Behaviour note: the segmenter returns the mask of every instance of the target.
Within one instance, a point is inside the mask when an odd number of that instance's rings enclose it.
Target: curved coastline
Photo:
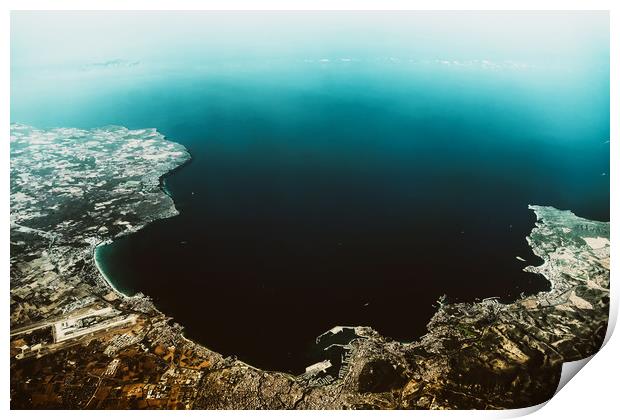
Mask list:
[[[164,219],[171,216],[156,217],[149,222],[118,234],[111,238],[103,240],[93,248],[92,257],[96,268],[106,285],[123,299],[129,299],[138,294],[146,296],[143,292],[137,291],[130,295],[118,289],[115,285],[112,278],[108,276],[97,256],[97,249],[103,245],[111,245],[118,238],[138,231],[157,220]],[[540,260],[541,265],[523,267],[523,271],[532,274],[538,274],[548,282],[548,288],[517,297],[508,301],[500,303],[500,299],[496,297],[481,297],[480,301],[494,304],[507,305],[513,304],[528,298],[534,298],[541,293],[552,291],[554,286],[552,279],[541,273],[536,272],[535,268],[541,268],[545,260],[534,252],[534,256]],[[177,216],[180,212],[175,197],[167,187],[166,179],[193,162],[193,157],[188,149],[184,145],[183,147],[189,157],[177,166],[167,171],[158,177],[158,188],[170,199]],[[440,313],[444,304],[438,300],[439,305],[426,324],[426,331],[421,335],[417,335],[408,340],[398,341],[404,345],[414,345],[431,333],[433,321]],[[383,337],[381,331],[376,330],[371,326],[358,325],[349,327],[355,329],[359,336],[351,339],[347,344],[359,339],[370,338],[373,334],[365,334],[364,330],[370,330]],[[530,239],[530,235],[538,226],[542,216],[534,209],[539,206],[531,206],[527,207],[533,211],[536,217],[532,231],[525,237],[531,250],[534,251]],[[279,373],[292,377],[297,376],[282,370],[270,370],[256,367],[242,360],[237,361],[258,371]],[[183,339],[213,351],[205,344],[186,336],[184,331],[182,335]],[[338,328],[337,325],[314,338],[316,340]],[[173,318],[154,307],[158,312],[167,317]],[[476,301],[462,302],[473,305]],[[162,135],[165,141],[174,142]]]
[[[100,275],[100,276],[105,282],[112,290],[123,298],[130,298],[130,296],[123,292],[118,289],[114,284],[111,279],[105,272],[100,263],[97,255],[97,251],[100,246],[111,244],[114,241],[106,240],[99,243],[93,247],[92,252],[92,256],[94,264]]]
[[[105,272],[97,256],[97,251],[100,246],[107,245],[112,245],[117,238],[139,231],[156,220],[161,220],[159,219],[155,219],[152,221],[142,225],[128,232],[122,232],[112,238],[105,239],[95,245],[92,250],[92,258],[95,266],[101,277],[108,286],[116,293],[125,298],[129,298],[133,296],[119,290],[114,284],[112,280]],[[158,177],[158,186],[161,191],[172,200],[172,204],[178,215],[179,210],[172,194],[165,184],[166,178],[172,175],[191,163],[193,159],[193,157],[188,149],[183,146],[189,157],[182,163],[174,168],[171,169]],[[171,141],[164,137],[165,141]]]
[[[461,302],[465,304],[474,304],[479,301],[502,305],[514,304],[529,298],[534,298],[541,293],[552,291],[554,286],[552,279],[542,273],[536,272],[535,268],[541,268],[546,261],[540,256],[535,253],[530,240],[531,233],[538,227],[537,225],[541,218],[540,214],[534,209],[539,206],[528,205],[528,209],[533,211],[536,217],[531,231],[525,238],[534,257],[540,260],[538,265],[530,265],[523,268],[524,272],[541,276],[548,284],[547,288],[519,296],[504,302],[499,297],[482,297],[471,301]],[[116,293],[124,299],[129,299],[138,294],[143,295],[143,292],[137,291],[132,294],[128,294],[118,289],[111,278],[107,275],[97,256],[97,249],[103,245],[112,245],[117,238],[137,232],[157,220],[168,218],[162,217],[130,230],[120,233],[112,238],[101,241],[93,249],[92,257],[96,268],[106,284]],[[158,178],[158,186],[161,191],[172,200],[172,204],[178,216],[180,212],[173,194],[166,185],[167,178],[173,175],[191,163],[194,159],[189,150],[183,146],[189,157],[184,162],[162,174]],[[437,302],[438,306],[426,325],[426,331],[421,335],[417,335],[407,340],[398,341],[404,345],[414,345],[430,333],[433,320],[441,311],[442,306],[447,305],[441,302],[441,296]],[[383,333],[372,326],[356,325],[343,327],[354,329],[359,336],[351,339],[347,344],[359,339],[370,338],[372,334],[368,335],[364,330],[370,330],[383,337]],[[256,367],[242,360],[238,360],[238,362],[258,371],[278,373],[293,377],[298,376],[282,370],[273,370]],[[185,330],[182,335],[183,339],[213,351],[205,344],[185,335]],[[316,340],[343,326],[336,324],[334,327],[323,332],[314,339]],[[170,315],[166,314],[155,308],[160,313],[173,319]],[[175,142],[168,139],[164,137],[166,141]]]
[[[174,199],[173,195],[166,185],[166,179],[182,169],[187,166],[193,161],[193,157],[190,150],[184,147],[189,157],[182,163],[176,167],[161,175],[158,179],[159,187],[166,195],[172,199],[174,207],[179,211],[177,207],[176,208],[177,203]]]
[[[257,368],[234,357],[226,357],[183,335],[183,327],[157,309],[151,299],[138,292],[132,298],[117,289],[97,255],[97,247],[137,231],[153,221],[176,215],[174,199],[156,188],[157,172],[171,173],[169,168],[187,159],[188,153],[182,159],[167,160],[156,170],[148,163],[143,164],[147,191],[154,199],[150,208],[141,212],[142,223],[127,224],[122,232],[103,237],[99,228],[116,223],[104,212],[95,213],[100,219],[86,221],[80,230],[66,231],[70,252],[57,253],[61,267],[84,274],[80,276],[53,277],[71,294],[75,285],[88,294],[102,298],[108,307],[116,309],[120,316],[140,317],[143,322],[134,324],[137,332],[126,347],[115,347],[119,329],[98,341],[88,334],[83,341],[71,341],[68,348],[59,348],[56,342],[45,348],[54,363],[65,364],[68,354],[77,361],[64,379],[82,387],[92,376],[93,360],[116,360],[125,366],[128,355],[125,350],[129,345],[160,368],[152,370],[142,365],[138,374],[150,377],[143,386],[150,388],[160,386],[163,372],[186,375],[193,393],[186,402],[185,408],[284,408],[303,409],[370,408],[516,408],[542,402],[550,398],[557,387],[563,362],[582,359],[595,353],[602,344],[608,319],[609,295],[609,222],[597,222],[581,218],[569,211],[530,205],[537,218],[534,228],[527,237],[532,251],[545,262],[538,266],[528,266],[525,270],[544,276],[551,284],[551,291],[534,294],[510,304],[503,304],[492,298],[470,303],[447,303],[439,306],[427,326],[428,334],[410,343],[397,342],[368,327],[355,327],[355,333],[362,336],[350,341],[341,364],[325,372],[326,360],[311,366],[301,375]],[[11,377],[13,389],[29,398],[39,389],[47,389],[48,385],[34,375]],[[158,349],[169,349],[179,355],[194,353],[198,371],[181,371],[173,358],[167,359]],[[72,407],[93,408],[93,397],[68,402]],[[56,242],[36,241],[46,259]],[[11,367],[16,372],[28,360],[11,359]],[[117,377],[112,385],[136,383]],[[593,246],[591,240],[606,238],[602,246]],[[24,399],[15,405],[29,407],[32,400]],[[22,343],[15,340],[12,349],[18,354]],[[24,387],[26,378],[39,388]],[[42,406],[59,407],[56,402],[43,402]],[[112,290],[118,300],[106,298]],[[47,192],[40,189],[33,196],[38,197]],[[125,402],[136,397],[124,394]],[[41,288],[39,292],[46,293],[53,288]],[[331,334],[341,331],[335,326]],[[171,404],[178,402],[170,395]],[[61,395],[71,396],[70,390]]]

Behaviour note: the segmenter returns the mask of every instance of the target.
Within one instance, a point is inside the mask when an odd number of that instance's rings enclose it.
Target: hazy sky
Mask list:
[[[211,62],[259,56],[272,58],[297,57],[397,55],[426,59],[473,59],[514,60],[528,62],[582,62],[593,59],[605,61],[608,55],[609,18],[606,12],[270,12],[55,12],[13,12],[11,19],[11,53],[13,70],[61,65],[81,65],[115,59],[150,61],[181,60],[185,62]]]

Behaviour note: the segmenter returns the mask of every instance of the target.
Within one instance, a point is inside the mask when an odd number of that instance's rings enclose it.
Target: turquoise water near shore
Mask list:
[[[346,19],[307,18],[295,31],[274,17],[274,32],[289,34],[272,45],[257,31],[229,43],[226,50],[191,26],[176,44],[174,34],[162,41],[155,30],[140,30],[129,58],[120,61],[92,59],[90,65],[18,66],[12,73],[11,120],[41,127],[72,126],[88,128],[115,123],[132,128],[153,127],[188,148],[194,160],[166,179],[166,186],[181,215],[155,222],[136,233],[96,249],[100,264],[119,291],[150,295],[161,310],[186,327],[188,336],[226,355],[233,354],[259,367],[297,372],[317,360],[315,337],[336,325],[369,325],[391,338],[408,341],[423,334],[437,299],[445,293],[450,301],[468,301],[494,296],[509,300],[547,288],[546,280],[521,271],[526,265],[539,263],[524,240],[536,221],[527,204],[553,205],[592,219],[609,220],[609,68],[606,26],[594,17],[595,27],[561,18],[547,22],[556,35],[534,42],[543,29],[533,27],[530,35],[497,28],[497,18],[488,20],[498,33],[497,46],[483,36],[483,25],[471,25],[466,34],[435,29],[460,20],[433,15],[434,26],[411,17],[411,30],[378,28],[370,37],[363,19],[355,24]],[[309,21],[332,28],[321,34],[311,31]],[[579,37],[563,33],[567,28],[582,31]],[[260,24],[246,17],[246,30]],[[163,42],[148,45],[147,35]],[[571,38],[571,49],[561,48]],[[41,44],[29,48],[40,53]]]

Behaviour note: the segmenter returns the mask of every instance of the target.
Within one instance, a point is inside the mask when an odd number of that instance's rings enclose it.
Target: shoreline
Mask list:
[[[131,297],[118,289],[113,283],[111,279],[110,279],[102,268],[97,257],[97,249],[103,245],[107,245],[113,242],[109,240],[106,240],[99,243],[93,247],[91,253],[92,259],[97,270],[100,276],[104,281],[108,287],[109,287],[117,294],[124,299],[130,299]]]
[[[175,167],[167,171],[158,177],[158,187],[161,192],[170,198],[175,214],[156,218],[140,226],[118,234],[111,238],[103,240],[93,247],[92,254],[93,260],[99,274],[107,286],[124,300],[130,300],[137,295],[141,295],[151,299],[151,297],[138,290],[131,296],[118,289],[110,277],[106,274],[97,258],[97,249],[102,245],[111,245],[118,238],[137,232],[156,220],[160,220],[180,214],[175,197],[169,189],[166,182],[167,178],[171,176],[193,162],[194,158],[186,147],[182,144],[168,139],[164,135],[164,141],[176,143],[182,146],[186,151],[188,158]],[[554,287],[553,280],[541,273],[527,268],[542,268],[547,262],[537,254],[531,244],[529,237],[536,228],[541,216],[535,209],[540,206],[528,204],[527,208],[535,214],[536,219],[532,228],[525,238],[533,255],[541,260],[541,265],[528,265],[521,270],[526,273],[536,274],[548,281],[548,289],[539,290],[525,295],[517,296],[504,303],[500,298],[493,296],[477,298],[471,301],[460,302],[467,304],[475,304],[477,300],[481,302],[489,301],[503,306],[521,302],[527,299],[536,298],[539,294],[553,291]],[[402,344],[411,345],[417,343],[431,332],[430,325],[441,309],[441,304],[426,322],[424,334],[416,335],[407,340],[398,341]],[[382,336],[382,332],[377,330],[371,325],[364,325],[348,326],[336,325],[330,329],[326,330],[317,336],[315,341],[340,327],[351,328],[357,332],[369,329]],[[237,358],[235,354],[231,353],[239,362],[258,371],[278,373],[295,377],[302,376],[293,374],[283,370],[277,370],[265,369],[251,365],[244,361]],[[219,354],[208,346],[194,339],[186,337],[183,332],[182,337],[189,342]],[[360,337],[353,338],[347,344],[359,339],[366,339],[370,337],[359,333]],[[157,312],[171,319],[175,318],[165,313],[153,306]],[[186,328],[181,325],[182,331]]]
[[[166,179],[182,169],[193,161],[193,157],[189,150],[185,146],[180,143],[176,143],[183,146],[189,157],[183,162],[179,165],[171,169],[165,173],[159,176],[158,181],[158,185],[161,191],[171,199],[173,203],[175,210],[180,213],[177,207],[177,204],[174,198],[172,193],[166,184]],[[166,139],[165,139],[166,141],[171,141]]]
[[[517,297],[508,302],[501,302],[498,297],[490,297],[480,298],[480,303],[491,302],[504,307],[537,297],[541,294],[554,292],[555,284],[552,279],[543,273],[534,271],[543,268],[549,261],[537,254],[530,240],[530,236],[543,218],[537,209],[541,206],[529,204],[527,208],[535,214],[536,218],[531,231],[525,238],[534,255],[543,261],[540,265],[529,265],[523,268],[523,272],[540,275],[549,283],[549,289],[535,292]],[[97,250],[101,245],[112,245],[115,239],[138,231],[145,227],[148,223],[134,230],[118,235],[114,238],[103,240],[93,247],[92,256],[95,266],[106,285],[110,288],[124,300],[129,300],[137,294],[141,294],[149,299],[151,298],[139,291],[130,296],[118,289],[104,271],[97,257]],[[226,356],[212,349],[205,344],[185,335],[185,327],[181,325],[183,332],[181,336],[185,341],[219,354],[223,357],[233,356],[238,363],[260,372],[267,372],[280,374],[297,379],[303,376],[303,374],[295,374],[282,370],[264,369],[250,364],[240,359],[234,354]],[[316,337],[316,341],[330,333],[336,334],[342,331],[335,331],[345,328],[352,328],[358,336],[351,339],[346,345],[350,345],[355,340],[372,338],[372,335],[365,335],[363,330],[370,329],[381,337],[383,334],[370,325],[337,325],[323,332]],[[432,332],[429,326],[433,320],[441,311],[442,304],[438,301],[439,305],[427,323],[425,333],[407,340],[398,342],[404,345],[414,345],[419,342]],[[176,204],[171,193],[165,189],[164,179],[183,167],[191,161],[191,154],[189,160],[177,167],[160,176],[160,188],[162,192],[171,198],[177,211]],[[156,307],[153,307],[157,312],[171,319],[175,319],[164,313]],[[461,303],[473,305],[477,302],[475,300]]]
[[[165,216],[162,218],[155,218],[150,222],[126,232],[122,232],[111,238],[105,239],[94,245],[91,251],[91,257],[97,270],[101,279],[102,278],[107,286],[108,286],[123,299],[130,299],[136,294],[142,292],[137,292],[131,296],[119,290],[105,272],[102,268],[97,256],[97,249],[103,245],[112,245],[116,239],[137,232],[156,220],[161,220],[172,216]],[[165,184],[166,178],[167,178],[191,163],[193,159],[193,157],[188,149],[182,144],[168,139],[161,133],[155,129],[157,133],[162,135],[164,141],[178,144],[182,146],[189,157],[180,164],[164,173],[158,177],[158,187],[165,195],[171,199],[173,208],[177,215],[180,213],[175,200],[172,194]]]
[[[527,206],[537,215],[534,227],[527,237],[528,245],[543,263],[525,270],[543,276],[550,284],[550,291],[539,292],[506,304],[489,297],[481,301],[441,304],[426,326],[427,334],[408,343],[396,341],[369,327],[352,327],[360,337],[333,341],[343,348],[339,341],[348,341],[346,353],[329,355],[325,359],[340,358],[333,369],[296,374],[254,367],[230,353],[227,357],[187,336],[182,325],[158,309],[150,297],[138,291],[131,297],[117,288],[98,254],[100,246],[111,243],[156,221],[179,214],[172,197],[158,187],[157,179],[171,172],[168,168],[187,159],[188,153],[178,154],[183,145],[163,147],[176,153],[167,157],[154,148],[143,145],[148,155],[162,159],[158,167],[144,160],[116,176],[114,185],[120,185],[125,174],[146,173],[143,184],[130,184],[150,198],[148,205],[141,207],[141,198],[114,204],[119,214],[137,213],[144,218],[142,223],[128,223],[120,229],[99,230],[118,223],[108,212],[93,212],[93,221],[68,212],[67,218],[83,225],[54,232],[64,238],[63,243],[37,238],[30,252],[40,252],[42,260],[29,265],[28,253],[19,261],[28,271],[10,273],[23,281],[10,291],[18,303],[34,292],[45,298],[69,299],[72,305],[40,306],[51,314],[44,318],[48,324],[59,322],[50,315],[61,314],[61,320],[73,320],[84,313],[71,312],[93,301],[75,301],[74,297],[91,297],[118,311],[120,317],[139,316],[131,332],[115,328],[100,336],[87,335],[66,347],[56,345],[53,335],[24,354],[27,337],[11,335],[11,382],[12,408],[131,408],[135,403],[146,404],[145,392],[155,392],[161,408],[180,408],[177,384],[186,384],[182,408],[209,409],[358,409],[522,408],[547,401],[557,389],[563,363],[590,356],[600,349],[608,323],[609,295],[609,223],[578,218],[573,212],[546,206]],[[35,210],[51,211],[45,204],[53,192],[41,184],[24,182],[22,188],[33,188]],[[52,366],[65,366],[69,359],[72,366],[57,372],[62,388],[50,390],[46,376]],[[92,373],[99,375],[106,365],[126,373],[96,381]],[[24,306],[16,308],[26,312],[20,319],[40,320],[40,314]],[[118,393],[96,396],[99,385],[117,387]],[[102,191],[101,203],[115,196],[116,188]],[[320,335],[317,339],[342,332],[342,324]],[[39,135],[24,129],[12,141]],[[115,145],[122,144],[121,132],[108,134]],[[35,276],[44,282],[32,290],[29,281]],[[22,161],[24,174],[29,171],[29,154]],[[55,155],[49,154],[48,168],[56,166]],[[41,395],[53,397],[40,402],[34,398]],[[126,156],[109,156],[114,163]],[[73,156],[71,147],[60,151]],[[49,275],[39,276],[41,266]],[[67,137],[65,131],[51,135]],[[133,392],[138,382],[141,394]],[[51,295],[64,290],[64,296]],[[44,363],[36,360],[45,355]]]
[[[555,291],[555,283],[552,278],[544,274],[544,269],[548,262],[543,256],[538,254],[533,246],[530,236],[538,227],[543,218],[540,210],[541,206],[528,204],[527,209],[533,212],[536,219],[530,232],[525,237],[528,246],[532,253],[542,261],[540,265],[528,265],[522,269],[525,273],[537,274],[543,277],[549,284],[548,290],[541,290],[529,294],[516,297],[508,302],[501,302],[498,297],[492,297],[480,298],[480,302],[507,307],[530,299],[539,300],[540,296]],[[137,232],[156,220],[164,219],[172,216],[165,216],[161,218],[156,218],[145,224],[129,231],[121,233],[112,238],[103,240],[92,248],[92,258],[99,274],[107,286],[123,300],[131,300],[133,296],[140,294],[150,299],[150,297],[138,291],[131,296],[119,290],[105,272],[97,257],[97,250],[99,246],[113,244],[114,240],[120,237]],[[158,189],[170,199],[176,215],[181,214],[173,195],[166,185],[166,179],[193,161],[193,156],[185,149],[189,157],[179,165],[169,170],[158,177]],[[424,338],[433,333],[432,322],[442,311],[441,303],[426,324],[424,334],[399,342],[404,345],[415,345],[421,342]],[[295,374],[282,370],[263,369],[252,365],[240,359],[234,353],[228,356],[232,356],[237,362],[258,372],[267,372],[285,375],[291,378],[300,379],[304,374]],[[382,333],[369,325],[345,326],[337,325],[315,337],[315,341],[341,327],[352,328],[355,332],[369,329],[382,337]],[[185,327],[179,324],[182,330],[181,335],[182,339],[188,342],[201,347],[225,357],[220,353],[213,350],[207,345],[185,335]],[[360,339],[369,339],[373,336],[361,335],[350,340],[345,344],[350,346],[353,341]],[[153,304],[153,309],[162,315],[173,320],[174,318],[164,313]],[[476,301],[466,301],[464,304],[475,305]]]
[[[154,219],[150,222],[126,232],[122,232],[111,238],[102,240],[92,247],[91,252],[91,257],[100,279],[103,279],[105,285],[118,295],[122,300],[127,301],[131,300],[136,294],[141,294],[151,300],[151,298],[139,291],[131,296],[119,290],[105,272],[102,267],[97,257],[97,249],[103,245],[112,245],[116,239],[137,232],[156,220],[161,220],[172,216],[165,216],[161,218]],[[165,179],[172,175],[191,163],[193,161],[193,157],[187,148],[180,143],[174,142],[184,147],[189,157],[183,163],[168,171],[158,177],[158,186],[160,190],[171,199],[174,210],[179,214],[180,212],[177,207],[173,195],[165,184]],[[239,364],[259,372],[264,372],[282,375],[294,381],[298,379],[299,375],[295,375],[285,371],[264,369],[252,365],[240,359],[238,359],[236,355],[232,355]],[[183,340],[193,345],[197,345],[211,352],[218,354],[223,357],[220,353],[210,349],[208,346],[186,336],[184,331],[185,327],[181,326],[183,332],[179,335]],[[165,317],[173,320],[174,318],[167,315],[160,310],[153,304],[153,310]],[[164,141],[171,141],[164,137]]]

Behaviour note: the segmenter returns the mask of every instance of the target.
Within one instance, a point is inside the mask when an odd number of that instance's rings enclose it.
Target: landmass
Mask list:
[[[93,257],[95,246],[138,230],[150,222],[177,214],[174,203],[162,188],[163,176],[191,160],[185,147],[167,140],[156,129],[132,130],[116,126],[90,130],[63,128],[46,130],[15,124],[11,125],[10,388],[12,409],[60,408],[79,409],[165,408],[170,409],[418,409],[521,408],[544,402],[554,395],[563,363],[591,356],[601,347],[606,332],[609,308],[609,223],[588,220],[552,207],[530,206],[538,221],[527,239],[535,254],[545,263],[525,270],[545,276],[551,289],[507,304],[491,299],[468,303],[448,303],[442,298],[424,336],[410,343],[395,342],[369,327],[335,327],[316,339],[325,349],[325,356],[299,376],[257,369],[233,357],[225,357],[183,337],[183,328],[157,309],[149,298],[140,294],[128,298],[112,288],[98,270]]]

